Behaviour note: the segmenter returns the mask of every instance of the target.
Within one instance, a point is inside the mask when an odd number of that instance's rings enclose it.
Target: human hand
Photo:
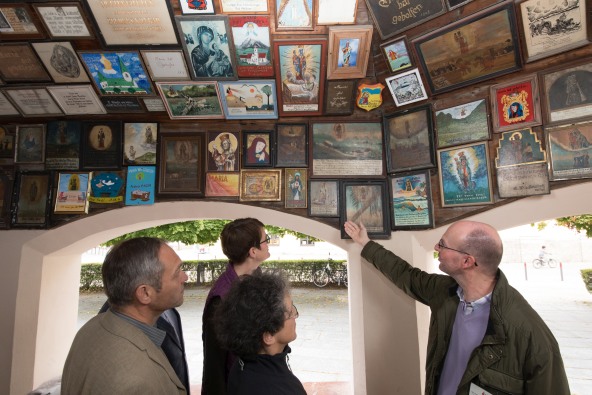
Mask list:
[[[366,245],[370,240],[367,233],[365,226],[361,223],[358,225],[351,221],[346,221],[344,225],[344,229],[347,234],[351,237],[351,239],[362,246]]]

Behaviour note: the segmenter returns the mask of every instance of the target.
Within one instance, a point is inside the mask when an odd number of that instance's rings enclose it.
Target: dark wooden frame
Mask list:
[[[412,40],[413,45],[432,94],[437,94],[460,88],[519,70],[522,66],[520,48],[513,1],[506,1],[498,5],[492,6],[470,16]],[[439,59],[430,53],[426,53],[427,46],[438,53],[457,54],[456,58],[452,55]],[[469,40],[462,33],[463,27],[465,35],[469,30],[478,34]],[[473,76],[475,62],[482,63],[478,74]],[[507,65],[496,66],[503,58],[511,58]],[[507,20],[507,30],[503,31],[504,35],[500,37],[500,31],[504,26],[499,25]],[[496,39],[495,45],[485,45],[492,39]],[[458,43],[459,51],[454,48],[450,43]],[[451,76],[451,72],[457,77],[454,81]]]
[[[356,121],[350,122],[328,121],[323,122],[311,122],[309,129],[310,136],[309,140],[310,178],[373,178],[385,176],[384,166],[383,133],[383,126],[381,122],[370,122]],[[356,145],[361,139],[354,135],[358,133],[364,133],[365,149],[364,159],[358,160],[359,154],[351,154],[340,149],[339,145],[350,144],[343,148],[361,149]],[[369,131],[360,131],[358,125],[376,125],[380,130],[371,129],[371,131],[380,134],[372,139],[369,135]],[[365,159],[371,156],[371,151],[380,152],[380,160],[375,158]],[[321,160],[333,161],[327,163],[327,169],[323,170],[318,167],[322,165]],[[353,167],[349,168],[344,167],[345,162],[355,162]],[[334,158],[322,158],[326,153],[332,153]],[[346,128],[347,125],[352,125],[354,130],[349,132]],[[365,170],[365,175],[355,170]]]
[[[308,167],[309,143],[308,123],[276,123],[275,146],[275,167]],[[297,141],[292,141],[292,139],[284,135],[283,130],[284,128],[293,130],[293,128],[298,128],[302,133],[302,137]],[[298,158],[293,158],[294,155],[291,154],[291,146],[296,150]]]
[[[436,163],[434,145],[434,135],[432,111],[430,105],[423,105],[394,113],[384,115],[384,119],[383,124],[385,140],[385,147],[387,162],[387,173],[392,174],[392,173],[436,167]],[[402,154],[406,154],[412,163],[408,162],[404,165],[396,163],[396,157],[402,156]],[[391,134],[396,133],[401,134],[400,141],[397,148],[397,142]],[[405,128],[396,125],[397,121],[405,124]],[[428,136],[423,136],[426,132]]]
[[[409,44],[406,36],[401,36],[380,44],[381,51],[385,59],[385,61],[391,73],[397,73],[408,68],[413,66],[413,62]],[[393,45],[401,42],[405,49],[405,52],[410,63],[402,63],[398,68],[394,69],[391,64],[389,60],[389,53],[387,52],[387,48]]]
[[[411,172],[407,172],[389,176],[389,188],[391,204],[391,220],[392,230],[397,230],[428,229],[434,227],[434,214],[432,201],[430,169]],[[408,216],[412,216],[416,212],[417,221],[421,221],[421,223],[411,223],[412,219],[405,223],[403,216],[405,216],[405,212],[409,212]],[[409,183],[412,189],[410,190],[394,187],[400,182],[405,182],[405,187]],[[406,193],[401,192],[402,189]]]
[[[340,200],[340,227],[342,239],[350,239],[344,229],[345,222],[349,220],[359,224],[361,214],[367,210],[381,210],[382,218],[382,225],[380,226],[362,222],[366,228],[370,237],[376,239],[385,239],[390,238],[391,231],[390,220],[390,205],[388,201],[388,193],[386,180],[370,180],[360,181],[345,180],[341,182]],[[369,197],[364,194],[364,190],[358,190],[356,195],[364,200],[367,198],[366,204],[359,199],[352,198],[351,205],[362,204],[361,208],[352,207],[357,212],[351,217],[348,216],[348,209],[350,206],[348,195],[350,188],[362,188],[360,187],[379,188],[380,190],[378,194]],[[376,231],[372,229],[375,227],[382,228],[382,230]],[[381,207],[376,207],[376,202]]]
[[[273,167],[275,155],[274,149],[275,141],[274,134],[275,136],[275,130],[242,130],[242,168],[246,169],[249,168],[269,168]],[[252,139],[258,139],[261,135],[265,136],[268,152],[269,160],[260,164],[251,162],[253,161],[249,154],[250,144],[249,145],[250,136],[257,136]]]
[[[45,161],[46,137],[46,124],[19,124],[16,128],[15,142],[14,161],[15,164],[43,164]],[[25,153],[24,151],[28,149],[28,147],[22,147],[26,144],[25,137],[21,135],[28,129],[31,129],[35,133],[33,143],[39,147],[39,151],[35,155],[35,157],[28,160],[24,159]]]
[[[280,117],[285,116],[305,116],[322,115],[325,77],[327,61],[327,39],[292,39],[290,40],[274,40],[273,44],[274,48],[274,56],[276,68],[276,78],[278,110]],[[282,65],[281,48],[286,47],[286,51],[300,49],[300,46],[318,46],[318,54],[319,59],[315,59],[319,63],[313,65],[307,57],[307,68],[312,74],[309,75],[318,77],[315,80],[318,86],[317,101],[317,110],[306,110],[310,105],[310,96],[307,96],[307,101],[303,104],[296,102],[288,106],[299,106],[292,110],[284,108],[286,105],[285,100],[288,95],[292,100],[292,93],[289,87],[284,88],[284,82],[287,78],[288,70],[282,74],[282,66],[292,68],[292,59],[286,57]]]
[[[326,84],[325,101],[324,111],[325,115],[351,115],[354,110],[354,106],[356,102],[356,86],[357,88],[356,80],[328,80]],[[345,84],[343,91],[345,91],[345,96],[339,96],[339,93],[335,94],[335,90],[341,89],[334,87]],[[334,104],[333,102],[337,100]]]
[[[434,110],[434,119],[436,134],[435,142],[437,148],[443,148],[455,145],[459,145],[482,140],[487,140],[491,138],[491,128],[489,120],[490,116],[488,97],[476,97],[475,100],[469,101],[463,100],[457,104]],[[441,118],[440,123],[445,122],[448,116],[453,117],[450,112],[458,113],[459,117],[463,117],[463,107],[477,102],[481,102],[484,108],[484,110],[481,116],[480,123],[475,126],[473,123],[476,116],[471,115],[480,104],[474,107],[466,117],[471,117],[471,124],[467,126],[466,124],[459,123],[456,128],[455,135],[461,133],[460,137],[451,138],[452,142],[446,143],[441,140],[443,129],[439,123],[440,112],[444,114]],[[483,130],[479,130],[480,135],[475,136],[477,128],[484,128],[486,132],[483,136]],[[452,135],[449,129],[446,133]],[[448,115],[445,111],[449,111]]]
[[[16,228],[47,228],[49,224],[49,217],[52,198],[52,180],[50,176],[50,172],[42,171],[37,171],[25,172],[19,171],[16,175],[16,180],[11,203],[11,227]],[[33,212],[25,218],[19,219],[19,215],[22,211],[25,198],[23,190],[27,185],[26,180],[31,177],[36,183],[38,176],[46,185],[41,191],[36,185],[36,190],[33,196],[32,183],[28,185],[31,189],[29,191],[29,200],[39,201],[39,207],[33,210]],[[33,217],[38,219],[33,221]],[[40,194],[39,198],[36,197]]]
[[[587,178],[592,178],[592,165],[590,162],[590,156],[592,156],[592,146],[584,147],[578,142],[578,138],[582,133],[589,142],[592,138],[592,121],[588,120],[574,124],[570,122],[552,127],[545,127],[544,132],[548,154],[549,172],[550,181]],[[573,131],[577,131],[575,143],[581,146],[578,148],[571,148],[569,139],[570,135]],[[551,134],[555,134],[563,133],[564,135],[560,143],[551,138]],[[559,159],[564,163],[568,163],[571,165],[569,169],[558,169]],[[555,152],[556,148],[560,152],[568,152],[565,158],[559,158]],[[588,132],[584,134],[579,130],[585,126]],[[559,174],[559,170],[564,170],[564,174]]]
[[[0,185],[2,185],[2,194],[0,195],[0,199],[2,199],[2,205],[0,205],[0,229],[8,229],[10,225],[11,199],[12,193],[12,189],[14,182],[14,175],[12,171],[8,171],[0,170]]]
[[[81,151],[81,156],[80,167],[82,170],[105,169],[119,169],[121,166],[122,150],[122,124],[118,121],[105,121],[103,122],[97,121],[82,122]],[[110,142],[107,133],[103,138],[107,145],[102,147],[100,142],[101,136],[100,137],[101,129],[105,127],[109,128],[110,134]]]
[[[306,168],[284,168],[284,197],[285,195],[284,204],[285,208],[307,208],[308,206],[308,169]],[[292,179],[289,177],[292,177],[292,172],[295,178],[297,174],[300,178],[299,183],[301,188],[300,193],[301,198],[297,200],[289,198],[289,194],[291,193],[291,185]]]
[[[203,133],[185,132],[170,132],[161,130],[159,137],[159,142],[157,196],[164,197],[201,197],[205,196],[205,157],[206,153],[205,144],[205,136]],[[179,170],[171,168],[169,159],[170,155],[181,156],[190,154],[189,158],[178,159],[187,163],[179,165]],[[189,188],[183,179],[188,172],[195,176],[196,186]],[[192,152],[182,151],[182,147],[189,143]],[[167,185],[172,183],[179,184],[179,186]],[[168,144],[176,144],[172,147]],[[177,153],[177,145],[180,149]]]
[[[0,33],[0,41],[11,40],[23,40],[38,39],[42,39],[46,37],[46,33],[37,19],[35,14],[32,10],[31,5],[23,2],[18,3],[0,3],[0,8],[23,8],[27,13],[28,18],[30,19],[30,23],[34,25],[37,31],[36,33]],[[6,20],[7,23],[10,24],[10,20]]]

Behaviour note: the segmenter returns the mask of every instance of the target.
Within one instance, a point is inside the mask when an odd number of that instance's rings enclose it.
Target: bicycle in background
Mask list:
[[[535,258],[532,262],[534,268],[538,269],[543,267],[544,266],[548,266],[549,268],[553,268],[557,267],[557,261],[551,257],[546,258],[548,259],[542,258]]]
[[[326,265],[322,268],[313,270],[313,282],[316,286],[321,288],[326,286],[330,281],[337,284],[339,286],[342,284],[347,287],[348,283],[347,269],[346,265],[343,269],[333,269],[331,266],[332,259],[329,258]]]

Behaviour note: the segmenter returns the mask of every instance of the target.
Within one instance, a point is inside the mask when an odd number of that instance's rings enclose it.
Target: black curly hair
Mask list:
[[[222,347],[241,357],[256,355],[264,348],[263,335],[267,332],[274,334],[283,328],[287,314],[284,298],[289,292],[289,286],[283,275],[263,272],[257,274],[241,276],[232,286],[229,292],[223,299],[217,311],[215,318],[217,336]]]

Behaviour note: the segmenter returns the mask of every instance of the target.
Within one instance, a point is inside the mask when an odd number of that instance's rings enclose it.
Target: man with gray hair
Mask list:
[[[109,394],[187,394],[186,390],[160,347],[167,333],[156,327],[156,322],[164,311],[179,306],[183,303],[184,285],[188,277],[182,269],[182,260],[162,239],[143,237],[124,241],[111,249],[105,259],[102,269],[103,284],[111,306],[109,310],[92,318],[77,333],[67,357],[62,376],[62,395]]]
[[[536,395],[540,394],[569,395],[570,391],[559,347],[552,333],[542,319],[517,290],[510,286],[505,276],[499,268],[503,253],[503,244],[497,231],[487,224],[471,221],[459,221],[450,226],[436,245],[440,270],[447,275],[431,274],[416,268],[379,244],[370,240],[363,224],[347,221],[344,226],[346,233],[357,243],[363,246],[361,256],[374,265],[392,282],[410,297],[430,307],[431,312],[426,363],[425,395],[508,394]]]

